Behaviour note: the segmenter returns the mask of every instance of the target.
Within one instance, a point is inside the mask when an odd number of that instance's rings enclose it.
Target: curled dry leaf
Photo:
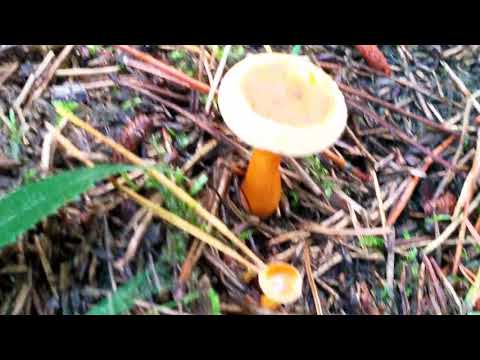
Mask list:
[[[354,45],[357,50],[367,62],[371,67],[384,73],[388,76],[391,76],[392,72],[390,66],[387,61],[384,55],[376,45]]]
[[[450,192],[446,192],[445,194],[436,199],[431,199],[427,201],[423,204],[424,211],[426,215],[433,215],[434,211],[438,214],[447,214],[451,215],[453,213],[456,203],[457,199],[455,195]]]
[[[141,114],[130,120],[129,120],[124,128],[121,133],[119,139],[119,143],[130,151],[135,151],[140,143],[146,136],[151,130],[153,126],[153,120],[151,117]],[[114,154],[115,160],[120,161],[121,157],[115,153]]]

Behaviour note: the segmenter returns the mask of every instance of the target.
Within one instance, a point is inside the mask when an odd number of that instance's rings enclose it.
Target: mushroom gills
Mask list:
[[[315,77],[314,73],[310,72],[306,75],[297,70],[290,69],[287,63],[262,65],[255,67],[248,72],[243,81],[242,88],[245,98],[253,111],[263,117],[282,124],[297,127],[305,127],[323,122],[333,105],[333,100],[324,89],[325,85]]]

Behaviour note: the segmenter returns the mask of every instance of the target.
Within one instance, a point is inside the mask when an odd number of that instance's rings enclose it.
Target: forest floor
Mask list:
[[[121,161],[112,150],[55,113],[55,103],[67,109],[110,138],[116,140],[143,159],[166,165],[173,179],[207,209],[216,215],[263,261],[285,261],[295,266],[304,276],[303,297],[295,303],[269,310],[260,304],[261,291],[255,280],[246,281],[243,266],[180,230],[165,223],[115,189],[108,180],[102,182],[18,238],[17,244],[0,249],[0,314],[430,314],[462,314],[479,312],[480,258],[480,195],[477,191],[479,152],[478,133],[480,105],[474,98],[480,85],[480,46],[379,46],[393,71],[391,77],[371,68],[353,46],[292,45],[274,46],[233,45],[226,56],[222,45],[141,45],[128,47],[141,51],[142,56],[113,45],[37,46],[0,45],[0,196],[63,170],[81,168],[87,163],[112,163]],[[282,159],[283,197],[277,213],[264,221],[250,215],[242,206],[239,187],[248,162],[249,147],[234,136],[222,122],[215,99],[210,101],[208,91],[219,76],[247,54],[271,51],[306,55],[335,79],[345,96],[349,110],[348,126],[341,139],[329,151],[301,159]],[[196,224],[202,223],[184,204],[140,173],[125,182],[145,196],[163,203],[168,210]],[[146,53],[195,80],[190,83],[156,67]],[[66,138],[82,153],[83,163],[60,143]],[[387,234],[371,235],[365,229],[375,229],[391,227]],[[58,136],[47,123],[57,126],[63,138]],[[328,234],[312,227],[329,228]],[[225,54],[226,65],[219,66]]]

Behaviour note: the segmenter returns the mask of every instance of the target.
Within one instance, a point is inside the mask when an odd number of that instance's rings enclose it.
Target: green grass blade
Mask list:
[[[211,304],[211,309],[212,315],[221,315],[221,308],[220,299],[218,295],[213,288],[210,288],[208,294]]]
[[[105,298],[91,308],[86,315],[121,315],[125,314],[134,306],[135,300],[147,298],[158,292],[158,288],[153,283],[151,279],[152,272],[149,270],[144,270],[138,274],[121,287],[109,297]],[[164,283],[160,285],[164,287],[160,290],[167,289],[166,283]]]
[[[133,167],[125,165],[101,165],[94,168],[82,168],[70,171],[66,171],[37,182],[26,185],[0,199],[0,248],[13,244],[19,235],[32,228],[38,223],[50,215],[54,214],[59,208],[72,201],[78,196],[93,187],[95,183],[117,173],[133,169]]]

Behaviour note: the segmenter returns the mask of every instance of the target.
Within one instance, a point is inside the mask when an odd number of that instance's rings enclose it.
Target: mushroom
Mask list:
[[[281,197],[281,183],[280,168],[281,156],[304,157],[320,152],[333,145],[342,134],[346,126],[347,118],[347,109],[344,98],[335,81],[320,68],[311,63],[308,58],[294,55],[275,53],[266,53],[248,56],[242,61],[233,66],[224,77],[220,86],[218,96],[218,105],[223,118],[228,127],[243,141],[254,148],[245,177],[241,186],[241,191],[251,213],[261,218],[267,218],[276,211]]]
[[[296,268],[286,263],[277,262],[267,265],[258,275],[259,284],[265,296],[262,300],[262,306],[267,308],[274,309],[276,304],[289,304],[294,302],[302,295],[302,277]]]

